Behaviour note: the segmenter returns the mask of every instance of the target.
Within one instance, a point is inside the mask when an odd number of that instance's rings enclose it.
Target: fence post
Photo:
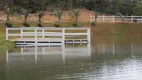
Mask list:
[[[131,22],[133,22],[133,15],[131,15]]]
[[[37,46],[37,28],[35,28],[35,46]]]
[[[115,16],[113,14],[113,23],[114,21]]]
[[[21,27],[21,38],[23,38],[23,29]]]
[[[91,42],[91,37],[90,28],[88,28],[87,31],[87,38],[89,45]]]
[[[42,32],[42,38],[46,38],[45,37],[44,31],[45,32],[43,27]]]
[[[65,28],[63,28],[62,31],[62,45],[64,45],[65,41]]]
[[[105,20],[105,16],[103,14],[103,23]]]
[[[9,34],[8,32],[8,28],[6,28],[6,40],[8,40]]]

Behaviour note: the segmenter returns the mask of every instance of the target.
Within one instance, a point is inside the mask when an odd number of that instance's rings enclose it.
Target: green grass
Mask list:
[[[13,48],[14,46],[15,48],[15,43],[11,41],[5,40],[0,40],[0,52],[4,52]]]
[[[0,53],[2,53],[13,48],[14,46],[15,48],[15,43],[11,41],[5,40],[5,36],[4,27],[0,29],[1,33],[0,31]],[[2,31],[2,29],[3,29],[3,30]]]
[[[2,39],[0,41],[0,52],[4,52],[13,48],[14,46],[15,48],[15,43],[14,42]]]
[[[0,40],[3,40],[5,38],[1,36],[0,35]]]

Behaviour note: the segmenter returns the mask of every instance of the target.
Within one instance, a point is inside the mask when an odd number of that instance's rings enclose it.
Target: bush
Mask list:
[[[95,26],[97,24],[95,22],[91,22],[91,26]]]
[[[73,23],[74,28],[75,27],[78,27],[78,23],[74,22],[76,23]]]
[[[37,23],[38,28],[39,27],[43,27],[42,23],[38,22],[40,23]]]
[[[12,27],[12,24],[10,22],[6,21],[5,25],[10,28]]]
[[[57,23],[53,25],[56,27],[60,27],[60,25],[61,24]]]
[[[22,24],[26,27],[29,27],[31,25],[29,23],[25,22]]]

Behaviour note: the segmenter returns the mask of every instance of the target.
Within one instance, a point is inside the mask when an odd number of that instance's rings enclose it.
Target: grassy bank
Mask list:
[[[15,48],[15,43],[11,41],[5,40],[1,37],[0,38],[0,53],[3,52],[4,52],[13,48],[14,46]]]
[[[88,22],[79,22],[78,28],[79,27],[91,27],[92,29],[93,36],[94,35],[142,35],[142,30],[141,32],[142,26],[141,28],[142,24],[134,23],[97,23],[96,27],[92,27],[90,23]],[[2,21],[0,23],[1,27],[0,25],[0,37],[6,38],[5,37],[5,32],[6,28],[5,23],[6,22]],[[16,27],[16,28],[20,27],[24,27],[22,24],[22,22],[11,22],[13,26],[13,28]],[[72,27],[73,22],[63,22],[62,24],[61,22],[61,27]],[[54,23],[43,23],[41,24],[45,27],[54,27]],[[29,22],[31,28],[32,27],[37,27],[37,23],[35,22]]]

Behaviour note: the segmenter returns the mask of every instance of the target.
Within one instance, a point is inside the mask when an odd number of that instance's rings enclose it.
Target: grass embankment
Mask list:
[[[13,48],[14,46],[15,48],[15,43],[11,41],[5,40],[1,37],[0,38],[0,52],[6,52],[4,51],[9,50]]]
[[[129,36],[134,35],[142,35],[142,30],[141,32],[142,26],[141,28],[142,24],[134,23],[97,23],[96,27],[91,27],[92,29],[93,36],[94,35],[131,35]],[[5,23],[6,22],[2,21],[0,23],[0,36],[4,38],[5,38],[5,30],[6,28]],[[92,26],[90,24],[89,22],[79,22],[79,26],[77,27],[88,27]],[[61,22],[61,27],[71,27],[73,23],[74,22],[63,22],[62,24]],[[20,27],[24,27],[22,24],[22,22],[11,22],[13,27],[18,27],[16,28]],[[41,24],[45,27],[54,27],[54,24],[56,23],[43,23]],[[29,26],[36,27],[37,27],[37,22],[27,22],[31,25]]]

